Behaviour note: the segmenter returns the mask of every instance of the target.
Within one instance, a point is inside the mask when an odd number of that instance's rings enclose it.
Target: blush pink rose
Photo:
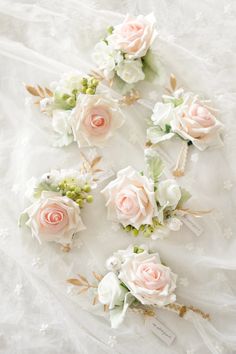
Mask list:
[[[131,16],[127,15],[123,23],[116,26],[115,27],[112,34],[107,37],[108,43],[116,49],[120,50],[127,54],[127,59],[134,58],[139,58],[145,56],[145,55],[152,44],[156,36],[155,23],[156,22],[152,13],[146,16],[140,15],[136,18],[132,18]]]
[[[80,216],[80,208],[74,201],[66,197],[53,192],[43,192],[39,200],[32,205],[23,212],[28,215],[28,219],[26,225],[31,228],[32,235],[37,238],[40,243],[43,241],[53,241],[61,243],[70,243],[74,234],[84,229],[85,228]]]
[[[184,138],[191,141],[195,146],[201,150],[203,150],[211,145],[215,145],[219,144],[220,140],[219,136],[219,132],[222,128],[222,125],[210,111],[209,109],[199,102],[194,102],[194,101],[183,109],[177,107],[175,118],[171,123],[172,130],[177,133]]]
[[[161,264],[159,256],[157,253],[153,254],[149,254],[146,252],[135,254],[126,258],[124,262],[121,266],[119,277],[129,289],[134,296],[144,305],[154,305],[162,307],[177,300],[174,292],[176,285],[177,276],[171,272],[171,269]]]
[[[123,116],[121,111],[116,101],[104,96],[98,95],[84,95],[80,94],[77,100],[77,104],[71,115],[70,122],[72,128],[74,139],[78,144],[80,146],[92,145],[97,146],[103,146],[108,139],[112,136],[115,130],[122,126],[124,122]]]
[[[106,199],[106,205],[108,209],[108,219],[121,223],[124,226],[131,225],[138,229],[142,224],[152,224],[153,217],[157,215],[157,210],[153,182],[146,177],[141,175],[131,167],[128,167],[118,172],[116,179],[108,184],[102,191]]]

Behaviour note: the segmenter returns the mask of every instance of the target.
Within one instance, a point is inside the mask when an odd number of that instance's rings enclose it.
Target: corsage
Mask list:
[[[146,16],[141,15],[134,17],[127,15],[122,23],[115,26],[112,26],[107,29],[107,35],[95,46],[93,54],[93,60],[97,66],[97,70],[94,71],[99,74],[98,77],[106,80],[112,85],[114,80],[123,82],[125,84],[132,85],[146,78],[149,79],[155,77],[157,74],[156,61],[153,54],[152,47],[157,35],[156,26],[156,21],[154,16],[152,13]]]
[[[63,251],[68,252],[71,248],[73,239],[78,233],[86,228],[81,217],[81,211],[86,205],[93,202],[93,197],[92,192],[97,186],[98,181],[104,178],[104,171],[96,167],[102,158],[98,155],[90,162],[85,158],[79,170],[70,169],[66,170],[52,170],[39,178],[34,178],[30,179],[27,185],[25,196],[27,200],[30,200],[32,204],[24,210],[20,217],[19,226],[27,226],[31,231],[33,238],[37,239],[40,244],[47,242],[55,242],[61,244]]]
[[[118,101],[112,98],[106,93],[99,89],[99,81],[95,78],[91,76],[82,77],[80,74],[74,73],[63,74],[63,76],[58,82],[54,82],[50,85],[50,89],[39,86],[34,86],[26,85],[26,90],[37,99],[34,103],[39,105],[41,111],[51,117],[51,122],[52,128],[55,133],[55,137],[54,146],[60,147],[69,145],[73,142],[77,143],[79,147],[90,146],[104,146],[109,138],[110,139],[115,131],[123,125],[124,119],[122,112],[119,106]]]
[[[125,231],[132,232],[135,237],[141,232],[144,236],[154,239],[163,238],[169,234],[169,231],[178,231],[182,224],[181,220],[183,216],[188,215],[199,217],[210,211],[192,211],[184,206],[191,196],[189,192],[183,188],[181,188],[175,179],[168,179],[160,178],[164,170],[164,165],[158,154],[153,150],[150,149],[146,151],[147,176],[131,167],[127,167],[121,170],[117,174],[117,178],[109,183],[101,192],[105,197],[109,220],[121,224]]]
[[[183,141],[182,147],[175,167],[173,173],[176,176],[183,176],[187,157],[188,146],[193,145],[202,152],[209,147],[217,147],[222,145],[220,134],[223,127],[223,124],[217,120],[216,115],[217,110],[211,107],[211,101],[202,99],[197,95],[191,92],[187,92],[182,88],[177,88],[176,78],[171,74],[170,81],[170,88],[166,89],[168,94],[162,96],[162,102],[157,102],[154,107],[150,122],[150,126],[147,130],[147,147],[153,147],[160,143],[176,137]]]
[[[176,288],[177,276],[168,266],[163,264],[157,252],[152,253],[146,245],[137,246],[131,245],[125,250],[120,250],[116,252],[107,260],[106,265],[108,273],[102,276],[93,271],[93,274],[96,280],[96,284],[90,282],[83,275],[78,275],[78,278],[73,278],[66,280],[71,284],[80,288],[80,293],[87,292],[90,288],[94,293],[93,306],[100,302],[104,307],[104,311],[109,311],[111,327],[116,328],[123,322],[128,308],[136,312],[149,316],[155,316],[158,308],[166,309],[177,313],[180,317],[184,317],[186,313],[191,311],[196,313],[205,319],[210,319],[209,315],[192,306],[186,306],[176,302],[176,296],[175,292]]]

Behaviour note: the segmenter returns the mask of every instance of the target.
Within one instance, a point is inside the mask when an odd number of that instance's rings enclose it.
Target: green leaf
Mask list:
[[[177,208],[182,208],[185,203],[190,199],[192,195],[185,189],[184,188],[180,188],[181,190],[181,197],[177,206]]]
[[[39,198],[40,197],[42,192],[44,191],[48,191],[57,192],[57,186],[48,184],[48,183],[43,182],[39,184],[34,190],[34,196],[35,198]]]
[[[157,152],[156,152],[152,150],[146,150],[145,156],[147,165],[148,172],[149,176],[153,179],[154,183],[158,182],[158,180],[162,173],[164,169],[164,164]]]
[[[24,224],[25,226],[25,224],[29,218],[28,214],[26,213],[22,213],[20,216],[18,223],[19,227],[22,227]]]
[[[145,79],[149,81],[153,81],[156,77],[158,74],[158,67],[157,67],[154,53],[153,53],[150,49],[142,60],[143,66],[143,70],[145,75]]]
[[[111,35],[114,29],[114,28],[115,27],[111,26],[107,28],[107,32],[110,36]]]
[[[170,133],[171,129],[171,125],[167,124],[165,124],[165,131],[166,133]]]

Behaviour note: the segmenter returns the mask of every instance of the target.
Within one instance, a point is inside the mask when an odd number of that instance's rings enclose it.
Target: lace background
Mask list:
[[[141,353],[181,354],[236,353],[236,294],[235,185],[236,170],[235,115],[236,89],[235,84],[235,63],[236,31],[235,18],[236,2],[226,0],[209,0],[189,1],[185,0],[133,1],[129,0],[73,1],[45,0],[0,1],[0,135],[0,171],[1,175],[0,194],[1,205],[0,230],[0,292],[1,296],[0,315],[0,353],[9,354],[120,354]],[[176,334],[176,341],[169,348],[150,332],[143,318],[134,313],[129,312],[123,325],[117,330],[112,330],[100,307],[91,307],[89,298],[77,294],[77,290],[64,281],[79,272],[87,276],[94,270],[103,273],[106,258],[118,248],[127,247],[131,242],[148,242],[141,238],[135,239],[117,229],[107,221],[103,197],[97,192],[93,206],[83,215],[87,230],[81,234],[74,249],[68,254],[62,253],[56,244],[42,247],[32,240],[27,230],[19,230],[17,226],[18,215],[25,205],[23,194],[26,181],[32,176],[38,176],[52,168],[77,167],[79,162],[79,154],[76,144],[60,150],[51,146],[51,133],[47,118],[41,115],[31,104],[24,89],[23,83],[47,85],[58,78],[61,73],[75,69],[87,74],[92,69],[91,54],[93,47],[108,26],[119,23],[127,12],[135,15],[152,12],[156,15],[159,34],[158,52],[167,74],[173,72],[184,87],[210,98],[219,110],[219,118],[225,125],[224,148],[216,150],[209,150],[203,153],[191,147],[185,176],[179,183],[193,192],[192,205],[202,209],[214,208],[213,214],[198,221],[204,232],[198,237],[186,227],[163,241],[148,241],[151,248],[159,250],[161,257],[179,276],[177,296],[179,302],[196,306],[210,313],[212,319],[210,324],[193,315],[186,321],[167,311],[158,310],[158,318]],[[151,110],[138,104],[125,109],[126,123],[110,144],[100,152],[115,172],[129,165],[141,170],[144,166],[143,149],[145,138],[145,119],[150,116]],[[142,96],[154,103],[161,93],[156,85],[142,84]],[[170,143],[162,149],[167,155],[170,169],[175,160],[178,143]]]

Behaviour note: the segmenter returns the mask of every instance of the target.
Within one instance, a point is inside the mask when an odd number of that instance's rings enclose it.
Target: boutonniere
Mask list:
[[[47,242],[55,242],[61,244],[62,250],[68,252],[71,248],[73,239],[78,233],[86,228],[81,217],[81,212],[83,208],[87,209],[86,205],[93,203],[93,197],[92,192],[97,186],[97,184],[105,171],[97,167],[102,157],[97,156],[90,162],[86,158],[79,170],[70,169],[66,170],[52,170],[39,178],[33,178],[28,182],[25,195],[26,199],[31,201],[31,205],[24,210],[20,217],[19,226],[27,226],[31,231],[33,238],[37,239],[40,244]]]
[[[146,16],[141,15],[134,17],[127,15],[122,23],[108,28],[105,38],[96,44],[93,54],[93,60],[96,64],[101,77],[107,81],[112,85],[114,80],[124,82],[122,83],[131,85],[147,78],[147,79],[155,77],[157,73],[157,68],[153,56],[152,46],[157,35],[157,32],[155,28],[156,21],[152,13]]]
[[[93,274],[96,280],[96,284],[90,282],[83,276],[78,274],[78,278],[67,279],[69,283],[79,287],[81,293],[92,289],[94,293],[93,305],[99,303],[103,305],[105,311],[109,311],[110,319],[112,328],[117,328],[123,321],[129,307],[129,309],[147,316],[155,316],[156,310],[160,308],[175,312],[181,317],[184,317],[188,312],[192,312],[196,313],[205,319],[210,319],[209,315],[192,306],[187,306],[180,304],[176,301],[176,296],[175,292],[176,288],[177,276],[170,268],[162,263],[159,254],[150,252],[146,245],[136,246],[131,245],[125,250],[120,250],[116,252],[107,260],[106,265],[108,273],[102,276],[94,272]]]
[[[54,146],[66,146],[76,141],[79,147],[86,146],[104,146],[116,130],[122,126],[124,122],[124,117],[117,101],[99,89],[99,82],[95,77],[89,76],[84,77],[75,73],[69,73],[62,76],[61,80],[52,83],[50,89],[39,86],[34,86],[26,85],[26,89],[30,94],[36,98],[35,104],[39,105],[41,111],[51,117],[51,124],[55,134],[55,138]]]
[[[220,133],[224,125],[216,119],[217,110],[212,107],[210,100],[204,100],[198,95],[191,92],[187,92],[181,88],[177,88],[176,78],[171,74],[170,81],[170,88],[166,89],[168,94],[162,96],[162,102],[157,102],[154,107],[150,123],[151,126],[147,129],[147,146],[150,147],[173,138],[177,138],[182,140],[182,146],[173,174],[176,176],[183,176],[187,157],[188,146],[193,145],[202,152],[209,147],[216,147],[222,145]]]
[[[101,192],[105,196],[108,213],[108,219],[114,222],[121,224],[125,231],[132,232],[135,237],[140,233],[147,237],[154,239],[162,238],[169,234],[169,230],[178,231],[182,224],[181,218],[185,215],[190,215],[198,217],[210,212],[208,211],[193,211],[185,207],[185,204],[191,196],[189,192],[179,186],[175,179],[166,179],[161,177],[164,170],[164,165],[158,154],[153,150],[146,150],[147,176],[142,172],[140,173],[130,166],[117,172],[117,178],[109,183]]]

